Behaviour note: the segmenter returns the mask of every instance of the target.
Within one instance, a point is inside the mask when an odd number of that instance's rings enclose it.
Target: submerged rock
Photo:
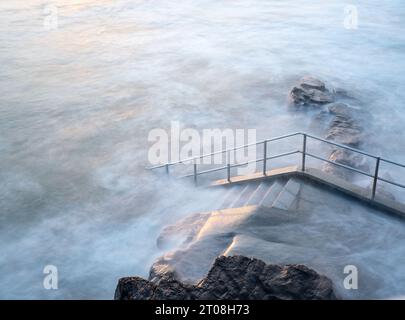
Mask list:
[[[329,129],[325,138],[343,144],[353,147],[358,147],[362,144],[363,140],[363,128],[359,125],[359,121],[357,119],[354,114],[356,112],[346,104],[342,103],[335,103],[328,105],[328,110],[331,115],[333,115],[333,118],[329,125]]]
[[[330,116],[332,116],[325,137],[326,139],[354,148],[359,148],[364,142],[364,132],[363,128],[360,124],[361,112],[358,110],[344,103],[336,102],[331,104],[327,105],[327,110]],[[370,169],[367,158],[360,154],[350,150],[337,147],[334,147],[329,156],[329,160],[339,164],[345,165],[349,167],[358,169],[368,173]],[[323,170],[328,173],[332,173],[346,179],[350,179],[354,176],[352,171],[327,162],[323,167]]]
[[[315,78],[311,77],[305,77],[300,80],[299,84],[291,89],[289,96],[292,103],[297,106],[308,106],[313,105],[318,106],[323,104],[332,103],[334,100],[334,95],[328,90],[323,82]]]
[[[265,263],[261,260],[248,258],[243,256],[219,256],[205,278],[195,285],[185,284],[176,279],[175,273],[164,273],[159,277],[156,273],[152,282],[138,277],[123,278],[119,280],[115,294],[115,299],[124,300],[198,300],[202,299],[213,300],[223,299],[230,300],[246,299],[255,300],[261,299],[293,300],[324,300],[336,299],[331,280],[325,276],[321,275],[303,265],[287,265],[283,266]]]
[[[367,173],[370,171],[370,168],[365,157],[355,153],[352,151],[344,149],[334,149],[329,156],[329,160],[334,162],[340,164],[353,168],[360,170]],[[328,163],[324,165],[323,170],[324,172],[331,173],[346,179],[353,177],[353,172],[348,169]]]
[[[306,89],[314,89],[319,90],[323,92],[326,90],[325,83],[313,77],[307,76],[302,78],[300,83],[301,87],[305,88]]]
[[[337,102],[335,103],[334,103],[327,105],[328,112],[336,116],[342,116],[348,118],[354,117],[353,116],[354,110],[345,103]]]
[[[366,141],[366,134],[362,124],[366,123],[370,120],[371,116],[368,112],[360,108],[353,106],[362,105],[357,99],[353,97],[346,90],[339,88],[333,88],[329,91],[326,87],[325,83],[320,80],[313,77],[305,77],[300,80],[299,84],[290,91],[290,98],[295,106],[316,106],[321,111],[315,117],[317,128],[321,125],[324,129],[324,138],[349,147],[358,149],[362,147]],[[359,153],[335,146],[333,146],[326,158],[330,161],[370,173],[370,159]],[[330,163],[324,163],[322,166],[323,171],[340,177],[351,181],[355,176],[349,169]]]

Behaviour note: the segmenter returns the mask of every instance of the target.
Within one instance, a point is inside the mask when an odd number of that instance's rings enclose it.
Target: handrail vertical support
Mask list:
[[[197,184],[197,164],[194,160],[194,182],[196,186]]]
[[[267,168],[267,140],[265,140],[264,143],[264,149],[263,154],[264,152],[263,161],[263,175],[266,176]]]
[[[230,154],[230,149],[227,154],[227,180],[230,184],[231,180],[231,166],[230,161],[231,163]]]
[[[302,164],[301,169],[304,173],[305,169],[306,163],[305,164],[306,160],[306,148],[307,136],[304,132],[303,135],[303,139],[302,156]]]
[[[377,157],[376,159],[375,172],[373,181],[372,194],[372,200],[376,199],[375,198],[376,191],[378,178],[379,170],[380,161],[380,157]]]

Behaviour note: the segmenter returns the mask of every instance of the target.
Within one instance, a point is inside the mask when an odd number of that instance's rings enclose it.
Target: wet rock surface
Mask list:
[[[160,275],[154,273],[151,280],[147,280],[137,277],[121,278],[118,283],[115,294],[115,299],[124,300],[168,300],[233,299],[249,299],[289,300],[293,299],[306,300],[324,300],[337,299],[330,279],[303,265],[287,265],[283,266],[265,263],[261,260],[248,258],[243,256],[219,256],[205,278],[195,285],[185,284],[178,280],[174,272],[164,273]]]
[[[363,129],[359,122],[356,118],[355,113],[359,111],[350,108],[346,103],[334,103],[327,106],[327,110],[332,117],[332,119],[329,125],[329,128],[325,137],[327,139],[335,141],[341,144],[344,144],[354,148],[358,147],[362,144],[364,139],[363,134]]]
[[[355,168],[364,172],[370,172],[370,166],[369,166],[366,158],[362,156],[347,150],[343,149],[334,149],[329,156],[329,160],[334,162],[351,168]],[[323,171],[329,173],[334,174],[340,177],[348,179],[353,176],[353,172],[348,169],[332,164],[328,163],[323,166]]]
[[[297,106],[319,106],[323,104],[331,103],[335,100],[334,98],[334,94],[328,90],[323,82],[313,77],[308,76],[301,79],[298,85],[293,87],[290,92],[289,96],[292,103]]]
[[[325,138],[332,141],[354,148],[360,148],[364,142],[364,130],[360,123],[361,111],[358,110],[351,107],[345,103],[336,102],[327,105],[327,111],[331,117],[329,123]],[[358,169],[367,172],[371,171],[368,163],[368,159],[358,153],[345,149],[337,147],[333,147],[330,153],[328,160],[350,167]],[[324,171],[347,179],[352,176],[352,172],[347,169],[328,163],[323,166]]]
[[[367,114],[360,109],[350,105],[347,101],[351,101],[356,102],[357,100],[351,97],[349,93],[343,89],[332,88],[328,90],[324,82],[311,76],[308,76],[301,79],[298,84],[290,91],[290,98],[294,106],[316,106],[321,109],[316,118],[318,122],[323,122],[321,126],[327,128],[323,138],[354,148],[359,148],[363,145],[365,136],[364,129],[361,124],[362,120]],[[352,151],[335,146],[331,146],[327,159],[336,163],[355,168],[369,173],[370,168],[365,157]],[[349,170],[331,163],[327,163],[322,166],[324,171],[341,177],[349,180],[354,175]]]
[[[308,110],[320,110],[314,119],[316,122],[315,126],[324,128],[324,137],[325,139],[357,149],[361,149],[368,143],[367,139],[370,134],[366,130],[368,121],[371,121],[372,116],[368,111],[361,107],[361,102],[349,92],[342,88],[328,88],[324,82],[312,76],[305,76],[298,83],[290,92],[289,97],[292,104],[296,107],[303,111]],[[373,173],[374,164],[373,159],[356,152],[336,146],[330,145],[326,158],[330,161],[349,167],[357,169],[369,174]],[[331,163],[323,163],[322,170],[327,173],[334,175],[349,181],[353,180],[356,175],[353,171],[338,165]],[[396,199],[391,193],[380,186],[376,192],[389,199]]]

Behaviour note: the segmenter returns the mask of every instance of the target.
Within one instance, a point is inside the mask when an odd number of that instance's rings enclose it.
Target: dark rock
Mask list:
[[[301,87],[305,89],[314,89],[319,90],[323,92],[326,91],[326,87],[324,83],[318,79],[308,76],[304,77],[303,77],[300,82]]]
[[[330,121],[325,138],[332,141],[354,148],[358,148],[364,143],[364,135],[362,126],[359,123],[359,111],[351,107],[344,103],[337,102],[327,105],[327,109],[332,118]],[[328,160],[367,172],[370,170],[367,159],[363,155],[347,149],[333,148]],[[337,175],[343,178],[349,178],[353,177],[353,172],[341,167],[328,163],[323,166],[323,171]]]
[[[175,272],[172,267],[169,263],[165,263],[165,261],[163,257],[161,257],[154,263],[150,269],[149,276],[149,280],[153,282],[155,282],[162,278],[166,277],[167,278],[178,278]]]
[[[238,256],[227,257],[223,256],[217,258],[207,276],[195,285],[185,284],[177,280],[175,273],[165,273],[161,275],[154,274],[152,282],[137,277],[123,278],[119,280],[114,299],[127,300],[142,300],[146,299],[163,300],[191,299],[195,300],[208,299],[228,299],[232,300],[239,299],[281,299],[285,300],[298,299],[308,300],[329,299],[336,299],[331,280],[302,265],[289,265],[283,266],[266,264],[261,260]]]
[[[353,117],[354,112],[353,108],[350,108],[347,104],[339,102],[338,102],[327,105],[327,108],[330,114],[332,114],[336,116],[340,116],[342,117],[349,118]]]
[[[349,115],[350,110],[347,110],[335,115],[329,125],[329,129],[325,138],[330,140],[356,148],[362,144],[363,140],[363,128],[359,124],[357,120]]]
[[[325,138],[354,148],[358,148],[363,142],[363,136],[361,131],[353,126],[353,127],[347,126],[349,127],[343,127],[340,119],[336,119],[329,130]],[[342,122],[345,124],[347,124],[346,122]]]
[[[328,90],[323,82],[315,78],[311,77],[305,77],[300,80],[299,85],[292,88],[289,95],[291,100],[294,105],[301,106],[311,106],[309,105],[318,106],[324,104],[330,103],[334,101],[334,97],[332,93]]]
[[[137,277],[120,278],[115,293],[114,299],[117,300],[189,300],[194,298],[195,293],[200,291],[192,286],[186,285],[175,279],[174,275],[166,275],[155,282],[150,281]]]
[[[368,164],[367,159],[363,156],[359,154],[349,150],[343,149],[334,149],[329,156],[329,160],[334,162],[340,164],[363,171],[368,173],[370,172],[370,168]],[[329,173],[334,174],[343,178],[348,179],[352,179],[354,172],[350,170],[333,164],[328,163],[323,166],[323,171]]]
[[[356,102],[354,98],[350,97],[349,93],[342,89],[337,89],[333,88],[330,92],[323,82],[313,77],[305,77],[300,80],[300,83],[291,90],[290,97],[294,105],[299,106],[316,106],[321,110],[315,119],[323,125],[326,132],[325,139],[354,148],[360,148],[364,141],[364,132],[363,128],[360,124],[368,114],[360,109],[352,107],[340,101],[344,101]],[[368,172],[369,172],[369,166],[365,157],[360,154],[345,149],[337,148],[332,149],[328,159],[331,161]],[[353,171],[328,163],[323,166],[323,171],[350,179],[353,175]],[[335,102],[336,98],[340,100]]]

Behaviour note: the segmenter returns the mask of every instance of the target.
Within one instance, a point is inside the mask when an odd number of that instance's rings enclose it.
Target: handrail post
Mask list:
[[[306,163],[305,164],[306,160],[306,147],[307,137],[306,133],[303,133],[303,139],[302,156],[302,165],[301,169],[304,173],[305,169]]]
[[[194,182],[196,186],[197,184],[197,164],[195,160],[194,162]]]
[[[165,170],[167,175],[169,175],[169,166],[168,162],[165,166]]]
[[[372,200],[376,199],[375,198],[376,191],[378,178],[379,171],[380,157],[377,157],[376,160],[375,172],[374,177],[372,191]]]
[[[230,156],[230,151],[228,151],[228,155],[227,168],[227,180],[230,184],[231,180],[231,171]]]
[[[266,176],[267,166],[267,140],[265,140],[264,143],[264,149],[263,154],[264,152],[263,163],[263,175]]]

